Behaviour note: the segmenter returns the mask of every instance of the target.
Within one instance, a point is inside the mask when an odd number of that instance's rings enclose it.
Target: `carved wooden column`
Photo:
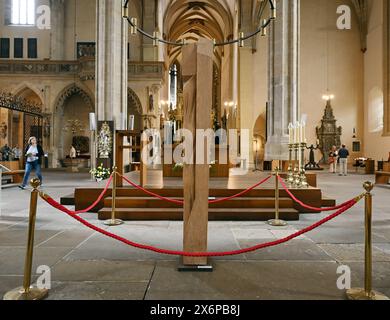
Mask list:
[[[182,72],[184,84],[184,128],[190,130],[193,134],[193,153],[192,157],[194,164],[184,164],[183,180],[184,184],[184,234],[183,238],[185,251],[194,252],[207,251],[208,207],[209,179],[209,166],[207,163],[207,153],[204,151],[205,159],[203,159],[204,164],[196,164],[197,157],[196,142],[196,129],[206,129],[210,128],[210,118],[212,101],[213,51],[213,44],[211,40],[201,38],[198,43],[184,46],[182,50],[183,56]],[[203,266],[207,264],[207,258],[203,257],[183,257],[183,264],[189,266]]]

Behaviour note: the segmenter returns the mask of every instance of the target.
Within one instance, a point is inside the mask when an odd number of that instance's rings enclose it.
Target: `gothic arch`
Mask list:
[[[134,105],[137,112],[141,115],[143,114],[143,110],[141,102],[138,96],[132,89],[128,87],[128,99],[129,105]]]
[[[24,93],[29,92],[29,91],[34,93],[39,98],[41,103],[43,103],[43,101],[42,92],[40,91],[35,87],[31,85],[26,82],[24,82],[20,84],[12,90],[12,94],[15,96],[19,96],[23,98],[25,98]]]
[[[93,100],[89,94],[86,91],[75,84],[71,84],[71,85],[62,90],[57,99],[54,106],[55,113],[59,112],[64,104],[66,100],[74,95],[80,95],[86,104],[87,104],[91,111],[94,111],[94,104]]]
[[[75,83],[73,83],[63,89],[58,95],[54,103],[53,116],[52,121],[53,125],[52,129],[53,133],[53,140],[52,142],[54,146],[54,156],[60,166],[61,160],[65,158],[67,154],[65,138],[63,133],[64,123],[64,117],[66,114],[66,108],[67,100],[72,98],[78,95],[84,103],[84,107],[88,108],[89,112],[95,112],[94,101],[89,93],[84,89],[79,86]]]

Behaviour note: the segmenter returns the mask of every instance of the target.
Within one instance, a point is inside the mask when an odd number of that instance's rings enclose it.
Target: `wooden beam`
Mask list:
[[[194,164],[197,158],[196,141],[196,129],[206,129],[210,128],[210,118],[212,102],[213,53],[213,45],[212,41],[201,38],[197,43],[191,44],[183,47],[183,57],[182,72],[184,84],[184,128],[191,131],[193,135],[193,151],[192,155],[193,163],[184,165],[184,176],[183,180],[184,188],[184,228],[183,243],[184,251],[193,252],[207,251],[208,211],[209,175],[209,166],[205,158],[204,164]],[[183,257],[183,264],[194,266],[207,265],[207,258],[203,257]],[[207,158],[207,152],[203,153]]]

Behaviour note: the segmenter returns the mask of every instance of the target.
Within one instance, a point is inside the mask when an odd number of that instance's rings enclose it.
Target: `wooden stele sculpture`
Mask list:
[[[183,59],[182,68],[182,73],[184,85],[183,96],[184,94],[184,128],[190,130],[193,135],[193,143],[192,164],[185,164],[183,173],[184,195],[184,226],[183,247],[185,251],[192,252],[207,252],[208,212],[209,172],[209,166],[207,163],[207,152],[204,152],[205,158],[202,164],[196,164],[197,158],[196,141],[196,129],[209,129],[212,100],[213,50],[213,44],[211,40],[204,39],[200,39],[197,43],[184,46],[182,50]],[[183,264],[186,266],[203,266],[207,265],[207,258],[203,257],[183,257]],[[203,146],[207,147],[206,142]]]

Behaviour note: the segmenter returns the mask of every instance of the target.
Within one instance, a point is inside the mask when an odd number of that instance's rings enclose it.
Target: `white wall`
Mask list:
[[[390,137],[382,137],[382,130],[377,131],[374,129],[379,127],[375,120],[375,115],[379,114],[379,116],[383,115],[383,63],[384,59],[383,52],[383,4],[382,0],[369,0],[369,24],[367,42],[368,40],[368,49],[365,55],[365,69],[364,85],[365,101],[364,113],[365,119],[365,148],[365,155],[374,159],[379,160],[383,159],[387,160],[390,150]]]
[[[343,131],[341,141],[352,150],[353,128],[357,129],[358,139],[362,141],[363,137],[363,55],[361,51],[359,29],[352,2],[343,0],[301,0],[301,57],[300,80],[300,108],[301,114],[308,113],[308,120],[307,139],[310,144],[316,142],[316,126],[320,126],[326,104],[322,99],[322,95],[326,92],[329,84],[329,91],[336,96],[332,104],[337,121],[337,125],[342,127]],[[338,6],[348,4],[352,10],[352,30],[339,30],[336,26],[336,21],[339,16],[336,12]],[[351,158],[359,156],[362,153],[352,153]],[[319,161],[320,154],[316,155]]]

